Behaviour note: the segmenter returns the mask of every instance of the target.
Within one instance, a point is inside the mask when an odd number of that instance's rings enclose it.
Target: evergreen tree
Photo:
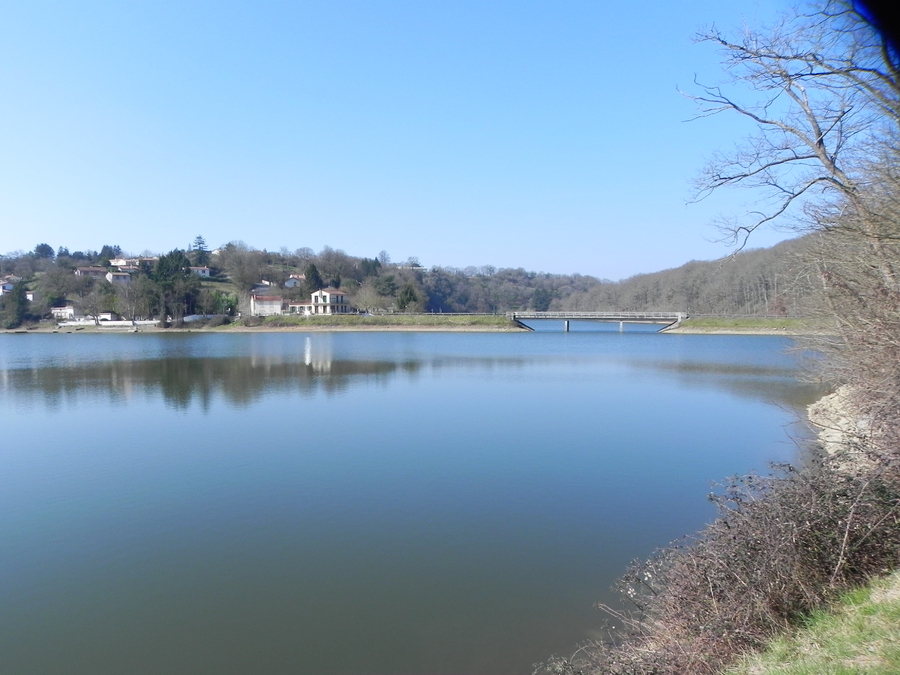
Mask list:
[[[24,319],[26,314],[27,302],[25,285],[20,282],[13,285],[12,291],[0,297],[0,327],[6,329],[10,329],[18,327]]]
[[[52,247],[45,243],[41,243],[36,246],[34,250],[34,255],[38,258],[42,258],[53,259],[54,255],[54,251]]]
[[[325,285],[320,273],[317,267],[312,263],[307,266],[305,273],[306,282],[305,280],[307,292],[311,294],[316,291],[322,289]]]
[[[376,291],[383,296],[392,296],[396,294],[397,290],[397,286],[394,275],[389,275],[377,278],[373,285]]]
[[[176,249],[159,258],[153,273],[153,280],[158,286],[163,318],[168,311],[177,323],[194,305],[199,289],[199,278],[190,272],[190,261],[182,250]]]
[[[409,307],[418,302],[418,296],[413,285],[410,281],[403,288],[400,292],[397,298],[397,305],[400,310],[404,311]]]
[[[104,245],[97,256],[101,265],[104,266],[108,266],[110,260],[121,256],[122,250],[120,246],[116,245]]]
[[[205,239],[199,235],[194,240],[192,246],[195,264],[199,266],[204,266],[208,264],[209,258],[209,252],[206,247]]]
[[[532,296],[532,306],[535,311],[547,311],[549,307],[552,298],[550,292],[544,288],[536,288]]]

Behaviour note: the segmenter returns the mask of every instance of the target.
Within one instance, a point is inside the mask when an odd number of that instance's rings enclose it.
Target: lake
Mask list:
[[[795,413],[818,395],[799,380],[789,340],[777,337],[665,335],[630,328],[623,334],[580,328],[564,334],[559,329],[528,333],[289,333],[0,336],[0,672],[85,674],[310,673],[531,673],[532,665],[602,634],[604,616],[592,605],[615,600],[610,587],[631,560],[697,529],[714,516],[707,497],[712,482],[736,473],[766,470],[767,461],[797,459]]]

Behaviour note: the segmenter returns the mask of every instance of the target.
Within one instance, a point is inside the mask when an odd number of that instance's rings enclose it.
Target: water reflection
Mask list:
[[[206,412],[216,396],[237,407],[247,407],[265,396],[294,392],[306,398],[322,393],[330,396],[342,394],[356,381],[369,380],[383,384],[395,376],[417,377],[422,371],[467,370],[482,372],[531,369],[534,377],[541,377],[540,367],[569,367],[583,372],[587,360],[602,370],[604,364],[624,365],[626,370],[652,372],[654,376],[677,380],[683,387],[721,389],[737,396],[760,400],[796,409],[804,407],[823,394],[821,387],[796,381],[796,369],[779,367],[671,359],[580,357],[488,357],[411,355],[401,359],[336,358],[330,343],[306,338],[301,354],[258,351],[246,356],[172,356],[140,360],[80,361],[39,367],[35,364],[0,370],[0,394],[32,401],[37,398],[52,410],[67,400],[86,395],[102,397],[111,404],[124,403],[141,394],[150,398],[161,395],[167,404],[177,409],[186,409],[196,402]],[[605,377],[626,377],[623,373],[599,373]]]
[[[0,355],[0,596],[0,672],[147,673],[194,671],[224,673],[528,673],[532,664],[594,635],[602,617],[591,608],[630,561],[697,527],[710,516],[709,481],[795,457],[781,430],[788,416],[768,403],[789,404],[807,394],[792,378],[795,363],[781,352],[783,340],[690,336],[557,334],[449,335],[297,333],[181,336],[35,336],[4,342]]]
[[[344,391],[350,379],[362,377],[379,378],[401,370],[408,371],[421,367],[421,363],[396,363],[384,361],[355,361],[333,360],[286,361],[278,357],[251,356],[224,358],[167,358],[148,361],[130,361],[25,370],[4,371],[2,382],[7,393],[18,396],[39,395],[48,406],[53,407],[65,399],[87,393],[107,397],[111,402],[133,398],[139,391],[152,397],[159,393],[169,405],[184,410],[196,400],[204,410],[208,410],[214,397],[219,396],[233,405],[247,407],[266,393],[296,392],[302,396],[313,396],[320,392],[331,395]]]
[[[677,378],[680,385],[689,388],[703,388],[712,387],[725,390],[737,396],[761,400],[800,411],[828,392],[824,385],[798,381],[796,369],[736,363],[720,363],[704,361],[686,360],[628,359],[629,367]]]

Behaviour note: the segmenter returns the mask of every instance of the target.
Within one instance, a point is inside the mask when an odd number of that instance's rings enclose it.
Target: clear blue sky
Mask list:
[[[262,249],[334,246],[369,258],[385,248],[395,261],[416,255],[425,266],[495,265],[553,272],[578,272],[614,279],[726,254],[709,225],[717,211],[732,209],[752,196],[740,192],[688,206],[689,182],[712,151],[732,145],[748,129],[735,118],[686,122],[694,108],[675,88],[691,88],[694,74],[708,82],[722,78],[715,51],[690,39],[699,27],[713,23],[722,28],[767,23],[786,5],[785,0],[616,3],[599,0],[360,1],[124,2],[0,1],[0,252],[32,248],[40,241],[77,250],[115,243],[132,252],[183,249],[200,233],[212,247],[237,239]],[[767,246],[788,235],[766,232],[752,243]]]

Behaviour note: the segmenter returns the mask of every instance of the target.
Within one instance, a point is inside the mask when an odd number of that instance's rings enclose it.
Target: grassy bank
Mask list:
[[[807,334],[821,331],[822,327],[807,319],[795,318],[763,317],[701,317],[699,318],[690,318],[682,322],[680,326],[666,331],[674,333],[771,334],[781,334],[792,335]]]
[[[876,581],[865,587],[849,592],[829,611],[816,612],[810,616],[805,627],[792,634],[773,641],[763,653],[747,658],[727,671],[727,675],[834,675],[854,673],[873,675],[891,675],[900,672],[900,572]]]
[[[259,329],[321,329],[366,330],[457,330],[480,331],[522,331],[521,327],[504,316],[488,315],[395,314],[389,315],[366,316],[362,315],[297,317],[287,316],[257,317],[245,319],[223,327],[219,330]]]

